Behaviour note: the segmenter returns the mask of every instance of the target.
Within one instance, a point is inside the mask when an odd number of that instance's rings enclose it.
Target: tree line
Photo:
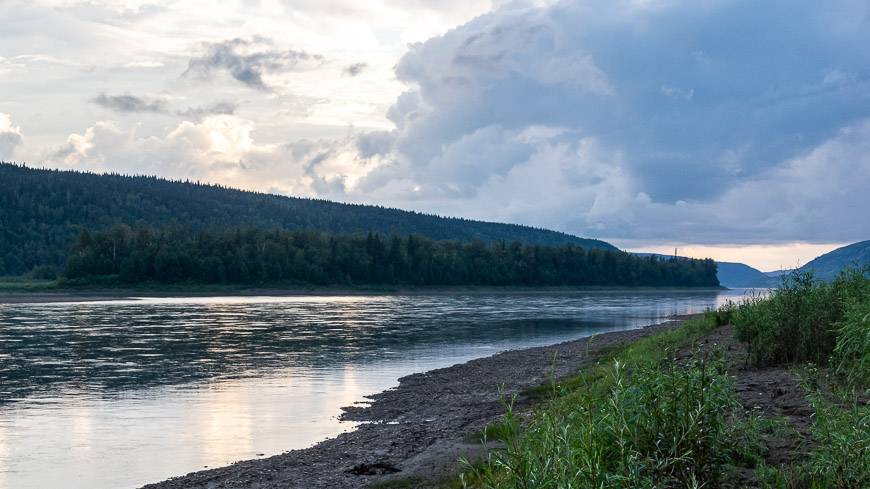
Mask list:
[[[487,243],[499,241],[547,245],[573,244],[585,247],[616,248],[605,242],[532,227],[443,217],[375,206],[348,204],[315,199],[296,198],[247,191],[186,181],[174,181],[148,176],[133,176],[39,169],[0,162],[0,276],[25,274],[36,267],[62,269],[71,244],[82,229],[107,229],[116,224],[134,226],[159,227],[175,223],[198,230],[253,226],[261,228],[306,229],[341,234],[376,232],[382,234],[419,235],[438,240],[456,240],[469,242],[477,238]]]
[[[65,279],[80,282],[100,281],[173,283],[182,282],[248,284],[275,282],[321,285],[359,285],[460,286],[464,285],[521,286],[718,286],[715,261],[678,258],[642,257],[620,251],[578,247],[572,244],[548,246],[474,240],[470,242],[434,240],[416,235],[384,235],[377,233],[342,235],[311,231],[253,228],[237,228],[218,230],[196,230],[181,225],[156,228],[117,225],[106,231],[80,233],[71,250],[64,273]]]

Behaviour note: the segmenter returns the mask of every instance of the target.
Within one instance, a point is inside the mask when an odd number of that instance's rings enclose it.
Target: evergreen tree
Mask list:
[[[376,233],[361,235],[337,235],[318,232],[251,228],[199,231],[174,225],[156,229],[118,226],[102,232],[82,231],[72,247],[65,271],[66,279],[82,282],[113,280],[123,283],[152,281],[162,283],[189,282],[254,284],[274,281],[322,285],[384,284],[397,285],[638,286],[718,286],[714,261],[677,258],[642,257],[616,250],[587,249],[572,245],[546,246],[498,242],[490,244],[477,240],[467,243],[456,241],[437,241],[419,236],[391,236],[386,240]]]

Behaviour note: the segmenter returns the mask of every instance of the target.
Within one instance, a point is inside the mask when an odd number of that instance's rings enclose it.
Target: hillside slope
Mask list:
[[[812,272],[818,278],[825,280],[831,280],[836,277],[841,270],[847,267],[854,266],[866,266],[870,265],[870,240],[866,240],[842,247],[818,257],[807,263],[799,269],[802,272]]]
[[[24,273],[39,265],[62,266],[73,239],[83,228],[98,230],[119,223],[148,226],[162,226],[173,222],[196,229],[224,228],[238,226],[316,230],[346,234],[372,232],[403,235],[416,234],[436,240],[447,240],[495,242],[499,241],[546,245],[573,244],[588,248],[615,249],[612,245],[599,240],[585,239],[563,233],[524,226],[443,217],[375,206],[337,203],[323,200],[296,198],[238,190],[219,186],[175,181],[143,176],[101,175],[80,172],[34,169],[0,162],[0,275]]]
[[[721,285],[725,287],[734,288],[766,287],[775,285],[777,280],[750,266],[742,263],[730,262],[717,262],[718,268],[718,277]]]
[[[717,261],[717,276],[721,286],[731,288],[747,288],[760,287],[760,288],[772,286],[779,282],[756,269],[743,263],[729,262],[721,262]],[[665,255],[653,253],[634,253],[639,256],[653,256],[663,259],[671,258],[669,255]]]

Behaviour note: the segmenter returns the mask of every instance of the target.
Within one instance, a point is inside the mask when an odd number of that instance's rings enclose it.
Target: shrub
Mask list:
[[[781,286],[767,297],[759,296],[750,299],[734,311],[733,318],[739,339],[749,343],[751,359],[756,363],[766,365],[800,362],[810,362],[822,365],[827,364],[835,348],[839,331],[838,326],[845,316],[848,306],[861,297],[865,297],[870,288],[870,283],[861,271],[845,271],[832,284],[815,280],[811,273],[795,273],[785,276]]]
[[[813,406],[816,412],[816,416],[812,431],[816,444],[801,472],[811,487],[825,487],[847,489],[864,489],[870,487],[870,406],[851,401],[849,408],[843,408],[840,402],[833,402],[814,395]]]
[[[730,378],[725,374],[722,362],[701,361],[687,366],[676,365],[628,367],[618,361],[606,369],[606,374],[594,388],[578,389],[565,397],[558,399],[520,429],[520,423],[509,408],[502,432],[505,449],[491,452],[485,464],[470,467],[470,476],[478,486],[486,488],[540,488],[551,487],[638,488],[699,487],[704,483],[718,480],[723,463],[728,458],[730,441],[726,419],[729,408],[736,405]]]
[[[731,300],[727,301],[717,309],[708,312],[704,315],[713,319],[717,327],[725,325],[732,324],[734,320],[734,316],[738,308],[738,304]]]
[[[837,327],[837,339],[834,354],[836,361],[837,372],[847,379],[848,383],[854,386],[866,387],[870,386],[870,292],[856,288],[847,295],[844,317]]]

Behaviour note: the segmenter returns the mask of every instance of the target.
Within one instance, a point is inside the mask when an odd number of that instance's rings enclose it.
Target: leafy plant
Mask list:
[[[848,304],[843,319],[838,328],[838,337],[834,351],[837,359],[837,372],[846,377],[851,385],[866,386],[870,385],[870,297],[866,297],[862,300],[856,298]]]
[[[870,406],[857,402],[832,402],[816,394],[813,398],[813,406],[816,412],[812,433],[817,444],[810,453],[809,459],[803,468],[804,477],[812,487],[826,487],[848,489],[862,489],[870,487]]]
[[[749,344],[751,359],[757,364],[768,365],[810,362],[826,366],[835,348],[839,332],[837,326],[844,319],[848,305],[862,297],[866,300],[869,282],[859,270],[842,273],[832,284],[815,280],[811,273],[795,273],[785,276],[781,286],[766,297],[758,296],[751,298],[735,310],[732,316],[739,338]]]
[[[602,368],[605,374],[592,376],[596,385],[590,385],[555,400],[521,428],[509,402],[506,416],[499,431],[506,448],[491,452],[485,464],[469,467],[468,477],[476,481],[475,487],[492,488],[513,488],[586,487],[605,488],[700,487],[703,483],[718,480],[725,461],[730,457],[730,439],[726,412],[737,403],[721,361],[703,358],[697,362],[684,366],[669,362],[653,366],[625,363],[618,360]]]

